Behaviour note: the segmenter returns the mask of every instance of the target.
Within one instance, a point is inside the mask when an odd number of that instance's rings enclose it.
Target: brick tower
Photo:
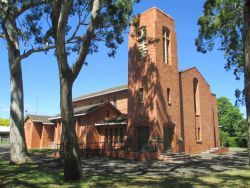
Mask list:
[[[157,145],[157,151],[161,152],[167,150],[180,151],[182,150],[181,146],[177,142],[178,138],[181,137],[180,104],[179,81],[177,51],[177,44],[176,35],[174,27],[174,20],[169,16],[157,8],[151,8],[139,16],[138,19],[139,20],[137,30],[132,26],[130,30],[129,41],[129,56],[128,87],[128,142],[130,143],[134,150],[153,150]],[[153,38],[154,42],[150,43]]]

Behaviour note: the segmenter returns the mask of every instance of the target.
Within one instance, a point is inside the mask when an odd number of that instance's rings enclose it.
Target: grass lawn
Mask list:
[[[55,167],[53,168],[45,163],[40,164],[34,163],[29,163],[29,164],[14,166],[16,165],[9,165],[8,161],[0,157],[0,187],[61,187],[122,187],[139,187],[143,186],[146,187],[250,187],[250,169],[235,170],[231,171],[226,171],[222,173],[215,173],[210,175],[202,176],[180,177],[176,177],[172,175],[167,174],[163,176],[157,177],[116,175],[102,174],[87,174],[83,180],[78,183],[67,183],[63,182],[63,170]]]

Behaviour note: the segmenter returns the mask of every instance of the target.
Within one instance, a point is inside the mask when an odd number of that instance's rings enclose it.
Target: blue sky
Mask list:
[[[178,43],[178,48],[179,70],[191,67],[196,66],[203,75],[210,85],[212,92],[218,96],[226,96],[234,103],[235,99],[234,94],[234,89],[243,87],[243,80],[237,81],[234,78],[232,72],[226,72],[224,68],[225,60],[222,52],[215,50],[205,55],[197,52],[194,42],[198,34],[197,20],[202,14],[204,0],[192,0],[188,1],[178,0],[142,0],[141,3],[135,6],[135,13],[140,13],[152,7],[157,7],[165,12],[175,19],[175,23]],[[57,63],[55,58],[52,53],[46,54],[40,53],[31,56],[22,62],[24,90],[25,97],[24,101],[25,109],[29,113],[34,113],[50,115],[55,115],[60,111],[59,83]],[[124,34],[125,38],[125,42],[120,46],[117,52],[116,58],[109,58],[105,47],[100,48],[99,53],[87,57],[88,66],[83,68],[74,85],[73,90],[73,96],[74,98],[83,94],[122,84],[127,83],[128,67],[128,51],[127,34]],[[9,117],[10,94],[9,71],[8,66],[6,44],[1,41],[0,46],[0,98],[0,117]],[[245,111],[244,107],[240,107],[243,114]]]

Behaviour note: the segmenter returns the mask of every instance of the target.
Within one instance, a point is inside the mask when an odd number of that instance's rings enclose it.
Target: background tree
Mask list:
[[[219,99],[218,97],[218,110],[219,118],[220,132],[220,136],[221,144],[224,145],[232,147],[238,146],[236,147],[246,147],[247,143],[247,126],[246,121],[243,116],[238,107],[233,105],[228,98],[224,97],[220,97]]]
[[[240,125],[241,125],[243,120],[244,120],[243,115],[240,111],[238,107],[233,105],[228,98],[224,97],[220,97],[219,99],[218,97],[218,107],[219,121],[219,125],[221,126],[220,130],[226,132],[232,137],[236,136],[236,134]]]
[[[197,50],[203,53],[205,53],[212,50],[217,42],[219,45],[219,50],[223,50],[226,59],[225,70],[233,70],[236,79],[240,79],[240,75],[244,72],[245,84],[244,91],[236,90],[235,94],[238,99],[246,98],[245,99],[248,127],[248,142],[249,164],[250,166],[250,97],[250,55],[248,55],[250,52],[250,29],[249,31],[250,23],[250,0],[206,0],[203,11],[204,15],[199,18],[198,24],[200,27],[198,36],[196,42]]]
[[[72,88],[73,84],[86,61],[87,55],[98,51],[98,46],[100,42],[104,42],[107,48],[112,50],[107,54],[110,56],[114,56],[117,48],[123,41],[123,31],[128,26],[134,3],[139,2],[136,0],[130,0],[126,1],[120,0],[86,0],[82,1],[78,0],[57,0],[52,1],[51,20],[53,38],[56,48],[55,54],[56,54],[58,64],[60,81],[60,104],[64,139],[64,180],[79,180],[81,176],[80,154],[75,131],[75,122],[72,103]],[[76,60],[70,63],[68,56],[72,55],[76,54]]]
[[[10,115],[10,161],[18,164],[26,162],[27,157],[26,156],[27,152],[24,133],[24,114],[23,91],[22,73],[21,62],[24,59],[28,57],[35,52],[46,51],[53,47],[49,45],[50,43],[48,36],[49,36],[49,31],[42,27],[42,18],[46,1],[40,0],[14,0],[10,1],[4,0],[0,0],[0,38],[6,41],[8,52],[8,60],[9,64],[11,96]]]
[[[9,126],[10,124],[10,120],[6,118],[0,118],[0,126]]]

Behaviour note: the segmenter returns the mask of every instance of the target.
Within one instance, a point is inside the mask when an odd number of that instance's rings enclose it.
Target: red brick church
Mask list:
[[[201,74],[196,67],[180,71],[178,69],[177,40],[174,25],[174,20],[167,14],[156,8],[151,8],[140,15],[140,31],[138,37],[134,37],[133,33],[135,29],[131,26],[129,38],[128,84],[123,85],[111,88],[79,97],[73,100],[75,117],[76,123],[75,127],[78,139],[79,145],[91,149],[105,149],[110,150],[111,148],[136,152],[154,151],[161,152],[170,150],[174,152],[183,152],[191,154],[203,152],[211,148],[219,147],[219,132],[218,123],[217,100],[215,95],[211,93],[210,86]],[[53,117],[34,115],[28,115],[25,122],[25,130],[26,140],[28,148],[54,148],[62,142],[60,115]],[[157,42],[149,44],[148,38],[161,39]]]

